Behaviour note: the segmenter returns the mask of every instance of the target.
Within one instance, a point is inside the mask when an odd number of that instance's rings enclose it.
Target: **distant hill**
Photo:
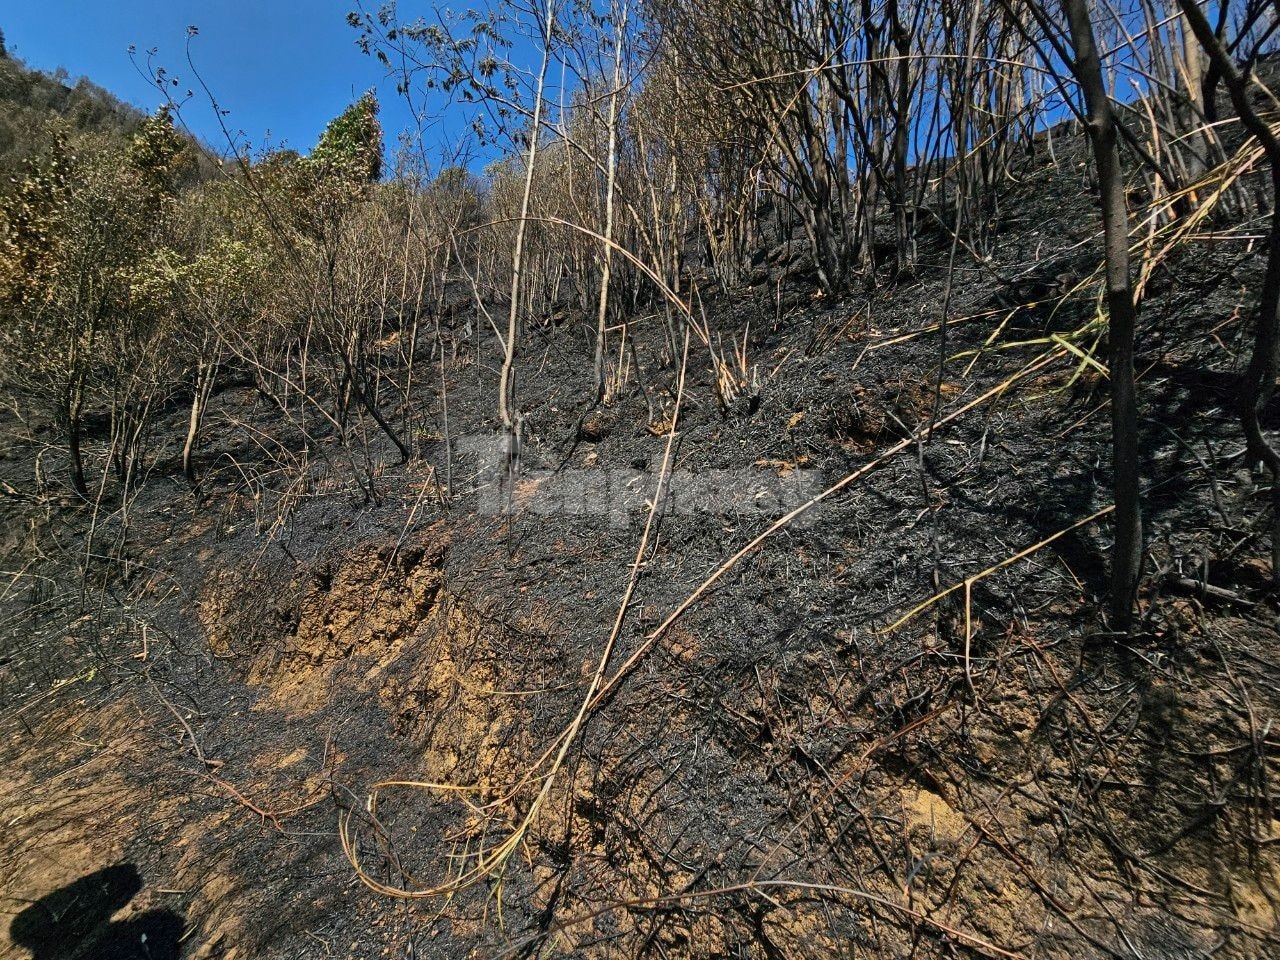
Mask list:
[[[38,151],[46,141],[51,120],[59,118],[72,133],[92,133],[129,136],[146,115],[84,77],[72,82],[64,69],[51,74],[29,68],[20,60],[7,55],[0,33],[0,175],[10,175],[31,152]]]
[[[19,170],[24,160],[41,151],[49,139],[52,122],[60,122],[69,135],[94,134],[123,139],[131,136],[148,114],[84,77],[73,80],[62,67],[52,73],[33,69],[7,52],[2,31],[0,31],[0,185]],[[198,144],[197,177],[202,179],[212,174],[214,168],[211,150]]]

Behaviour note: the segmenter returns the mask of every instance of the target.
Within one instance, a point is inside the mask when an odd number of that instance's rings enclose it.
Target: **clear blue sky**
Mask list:
[[[47,71],[63,66],[73,78],[83,75],[125,100],[150,111],[162,102],[159,93],[138,74],[127,53],[130,44],[137,48],[139,62],[145,64],[147,49],[158,48],[153,62],[181,80],[178,96],[191,87],[197,95],[181,112],[190,129],[217,150],[227,146],[214,115],[186,63],[186,30],[192,24],[201,32],[191,45],[195,64],[223,108],[231,112],[225,119],[232,132],[243,130],[255,148],[270,134],[271,142],[307,152],[314,145],[325,124],[366,89],[377,87],[388,147],[394,149],[395,135],[412,123],[408,111],[396,96],[394,84],[384,80],[384,68],[355,47],[356,33],[344,20],[353,3],[345,0],[0,0],[0,25],[11,53],[32,67]],[[437,129],[430,134],[438,141],[448,131]],[[422,7],[430,9],[433,0],[423,0]]]

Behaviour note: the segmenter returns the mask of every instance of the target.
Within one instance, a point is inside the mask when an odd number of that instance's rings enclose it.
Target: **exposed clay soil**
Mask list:
[[[35,465],[15,418],[6,421],[0,712],[0,957],[791,957],[1264,958],[1280,954],[1280,864],[1277,601],[1269,587],[1267,485],[1245,468],[1231,393],[1249,346],[1247,318],[1261,274],[1246,224],[1192,242],[1157,272],[1144,303],[1139,361],[1149,557],[1139,633],[1124,643],[1106,635],[1098,614],[1110,530],[1104,516],[981,579],[888,631],[913,606],[1106,508],[1109,440],[1105,382],[1068,352],[878,466],[746,557],[654,643],[586,722],[531,830],[499,875],[446,899],[404,900],[374,892],[358,877],[340,843],[341,822],[370,881],[420,890],[461,872],[527,812],[548,765],[536,763],[576,715],[623,596],[645,511],[572,513],[539,507],[539,469],[657,471],[674,402],[675,363],[656,355],[658,319],[635,323],[644,375],[586,420],[591,343],[578,325],[532,330],[521,362],[525,475],[508,516],[482,512],[481,464],[458,449],[446,464],[444,427],[409,467],[380,469],[368,498],[336,446],[313,452],[305,485],[248,485],[232,461],[263,469],[262,452],[238,421],[294,444],[287,425],[251,387],[230,382],[217,396],[196,491],[175,468],[185,411],[173,409],[157,434],[155,467],[130,510],[127,542],[119,514],[75,506],[62,488],[56,449]],[[673,462],[678,471],[745,470],[758,477],[820,477],[818,490],[880,457],[929,418],[935,395],[948,243],[937,234],[923,238],[921,278],[830,302],[802,274],[709,300],[707,314],[728,340],[750,320],[749,355],[762,380],[758,403],[722,410],[706,352],[693,345]],[[1096,290],[1015,310],[1027,288],[1088,278],[1100,256],[1087,170],[1075,141],[1030,159],[1003,196],[992,259],[959,258],[940,396],[944,416],[1015,375],[1054,344],[1012,345],[1074,330],[1093,316]],[[611,674],[707,575],[773,519],[745,509],[663,515],[611,663]],[[462,348],[447,367],[450,438],[493,436],[496,345]],[[387,779],[438,785],[383,789],[374,821],[366,798]],[[439,387],[423,386],[414,401],[439,419]]]

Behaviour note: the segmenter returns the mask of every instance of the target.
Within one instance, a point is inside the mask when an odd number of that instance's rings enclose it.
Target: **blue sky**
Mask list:
[[[186,63],[186,30],[192,24],[201,32],[192,45],[194,62],[222,107],[230,112],[225,121],[233,132],[243,130],[254,147],[267,140],[305,152],[313,146],[327,122],[370,86],[378,89],[388,146],[394,148],[395,134],[412,122],[379,64],[356,49],[356,32],[344,21],[352,0],[78,0],[0,0],[0,25],[11,53],[35,68],[50,71],[63,66],[73,78],[83,75],[122,98],[150,111],[162,101],[159,93],[136,71],[127,54],[130,45],[137,47],[139,63],[145,63],[147,49],[158,48],[153,62],[181,80],[177,95],[193,87],[197,95],[181,112],[190,129],[217,150],[227,146],[214,115]],[[449,131],[437,129],[430,135],[438,140]]]

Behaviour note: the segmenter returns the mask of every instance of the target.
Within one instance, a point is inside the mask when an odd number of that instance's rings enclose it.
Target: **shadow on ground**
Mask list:
[[[183,917],[169,910],[150,910],[117,922],[112,921],[112,916],[127,905],[142,888],[141,876],[134,864],[119,864],[87,875],[36,901],[14,917],[9,931],[14,944],[31,951],[32,960],[175,960],[181,955],[180,942],[184,927]]]

